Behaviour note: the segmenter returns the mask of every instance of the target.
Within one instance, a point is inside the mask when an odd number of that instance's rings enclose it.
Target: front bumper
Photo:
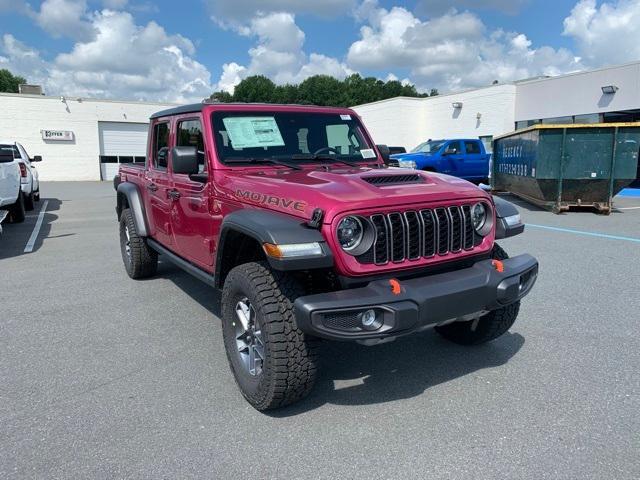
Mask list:
[[[503,271],[499,272],[491,259],[480,261],[471,267],[451,272],[400,281],[400,290],[395,293],[389,280],[376,280],[363,287],[300,297],[293,303],[298,327],[306,333],[320,337],[339,340],[356,340],[377,339],[402,335],[450,321],[470,319],[515,302],[527,295],[536,281],[539,263],[532,255],[525,254],[502,261]],[[376,324],[367,328],[361,324],[361,314],[370,308],[376,312]]]

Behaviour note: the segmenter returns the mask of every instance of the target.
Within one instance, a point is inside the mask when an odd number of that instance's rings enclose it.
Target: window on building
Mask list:
[[[100,162],[103,163],[118,163],[118,156],[109,156],[101,155],[100,158]]]
[[[487,136],[480,136],[479,138],[480,140],[483,144],[486,152],[488,153],[492,153],[492,146],[493,136],[489,135]]]
[[[574,123],[579,124],[587,124],[600,123],[601,121],[601,115],[597,113],[592,113],[594,114],[590,114],[576,115],[574,117]]]
[[[156,124],[154,128],[153,153],[153,167],[157,169],[166,170],[169,150],[168,146],[169,136],[169,124],[166,122]]]
[[[573,116],[563,116],[561,117],[554,117],[550,118],[542,119],[542,124],[573,124]]]
[[[201,173],[206,171],[206,166],[203,134],[200,120],[197,119],[181,121],[178,125],[177,136],[177,146],[191,146],[196,147],[198,157],[199,171]]]
[[[624,122],[633,122],[640,121],[640,109],[638,110],[632,110],[612,112],[607,112],[603,114],[603,122],[607,123]]]

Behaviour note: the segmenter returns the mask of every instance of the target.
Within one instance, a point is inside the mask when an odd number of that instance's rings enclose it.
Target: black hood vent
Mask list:
[[[422,176],[418,174],[405,174],[403,175],[384,175],[363,177],[363,180],[373,185],[379,186],[422,183],[425,181]]]

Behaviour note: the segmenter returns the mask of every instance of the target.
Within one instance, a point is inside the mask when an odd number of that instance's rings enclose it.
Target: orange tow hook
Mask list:
[[[391,290],[394,295],[399,295],[401,292],[401,287],[400,282],[396,279],[391,279],[390,278],[389,283],[391,287]]]
[[[502,261],[498,260],[492,260],[492,264],[496,270],[497,272],[502,273],[504,272],[504,265]]]

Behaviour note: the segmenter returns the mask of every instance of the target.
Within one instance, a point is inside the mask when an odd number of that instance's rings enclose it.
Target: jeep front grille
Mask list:
[[[475,233],[471,219],[471,205],[463,205],[420,210],[412,210],[382,214],[376,214],[368,216],[375,233],[373,246],[366,252],[356,257],[360,264],[369,264],[384,265],[390,262],[397,263],[407,260],[413,260],[469,251],[481,243],[482,237]]]

